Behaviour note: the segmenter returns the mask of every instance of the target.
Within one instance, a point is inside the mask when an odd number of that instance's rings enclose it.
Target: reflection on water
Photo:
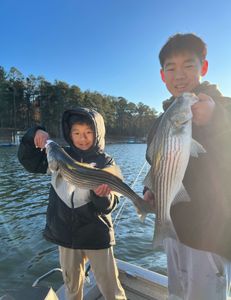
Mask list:
[[[45,241],[42,236],[42,231],[44,227],[48,192],[50,179],[48,175],[29,174],[19,163],[16,156],[17,149],[13,147],[9,148],[0,148],[0,237],[1,241],[0,254],[0,296],[9,289],[15,289],[30,286],[37,277],[55,267],[59,266],[58,257],[57,246]],[[154,215],[148,215],[144,223],[140,222],[131,201],[122,198],[119,204],[117,210],[112,214],[115,221],[115,227],[117,244],[114,249],[116,257],[121,259],[161,273],[166,273],[166,256],[161,252],[154,252],[152,248],[152,241],[154,221]],[[107,146],[106,151],[115,158],[117,164],[121,167],[125,182],[131,186],[138,194],[142,194],[142,181],[148,169],[148,164],[144,165],[146,144],[116,144]],[[44,281],[44,285],[51,283]]]

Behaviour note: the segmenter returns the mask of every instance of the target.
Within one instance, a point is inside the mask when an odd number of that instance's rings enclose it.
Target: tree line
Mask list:
[[[42,76],[36,77],[32,75],[26,77],[17,69],[12,66],[8,72],[0,65],[0,128],[12,128],[16,130],[24,130],[36,124],[43,125],[52,136],[57,138],[62,136],[61,127],[61,117],[64,110],[73,108],[80,106],[92,108],[101,113],[104,118],[108,136],[121,137],[133,136],[138,138],[146,135],[153,121],[157,116],[156,110],[149,107],[141,102],[137,104],[130,102],[123,97],[116,97],[102,94],[95,91],[82,91],[77,85],[70,85],[64,81],[55,80],[54,83],[49,82]]]

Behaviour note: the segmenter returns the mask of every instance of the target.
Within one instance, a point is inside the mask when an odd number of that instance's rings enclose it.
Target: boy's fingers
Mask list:
[[[99,186],[93,191],[97,194],[97,195],[103,197],[101,196],[105,196],[109,195],[110,191],[111,193],[111,190],[107,184],[103,184]]]
[[[41,148],[41,149],[45,148],[46,141],[48,140],[49,136],[49,134],[48,133],[44,131],[39,129],[38,131],[37,129],[34,139],[34,143],[36,148]]]
[[[35,147],[38,148],[44,148],[44,142],[40,139],[36,139],[34,143],[35,143]]]
[[[48,138],[46,137],[38,137],[34,139],[34,143],[36,148],[41,148],[41,149],[45,148],[45,144],[46,144]]]

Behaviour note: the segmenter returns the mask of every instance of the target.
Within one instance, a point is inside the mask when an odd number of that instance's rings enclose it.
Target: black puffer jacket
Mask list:
[[[197,87],[193,92],[197,94],[201,92],[212,97],[216,104],[213,117],[209,124],[205,126],[197,126],[193,125],[192,132],[192,137],[206,148],[206,154],[201,155],[197,158],[191,157],[183,180],[183,184],[189,194],[191,201],[177,203],[171,207],[171,217],[178,236],[180,241],[186,245],[197,249],[204,250],[216,253],[231,260],[231,237],[230,233],[231,223],[231,110],[230,112],[231,99],[223,96],[214,85],[204,82]],[[148,144],[150,143],[160,121],[161,116],[153,125],[148,137]],[[165,110],[174,101],[174,97],[162,103]],[[150,163],[150,158],[147,154],[147,159]]]
[[[110,213],[115,207],[118,201],[117,197],[113,195],[109,195],[109,197],[99,197],[92,191],[82,190],[78,188],[74,189],[64,180],[56,184],[56,178],[57,174],[52,173],[51,183],[47,213],[46,226],[44,231],[44,235],[46,239],[52,242],[65,247],[77,249],[100,249],[107,248],[115,244],[113,227]],[[62,120],[63,134],[70,147],[65,147],[64,150],[76,160],[88,163],[94,163],[95,167],[102,168],[114,164],[113,159],[104,153],[104,141],[105,131],[104,122],[102,116],[95,111],[81,108],[64,112]],[[44,129],[41,127],[36,127],[28,130],[22,139],[18,152],[18,157],[20,162],[29,172],[40,173],[46,173],[48,166],[45,151],[40,152],[40,149],[36,149],[33,140],[37,129]],[[70,133],[69,118],[74,115],[85,114],[94,124],[96,134],[94,144],[92,148],[86,151],[82,151],[74,146],[70,139]]]

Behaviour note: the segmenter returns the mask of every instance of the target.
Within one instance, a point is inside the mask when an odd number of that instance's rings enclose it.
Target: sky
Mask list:
[[[71,85],[77,85],[82,91],[89,90],[116,97],[123,97],[130,102],[137,103],[141,102],[160,112],[162,111],[162,101],[171,96],[160,78],[160,67],[158,57],[159,51],[170,36],[178,32],[185,33],[192,32],[198,35],[206,42],[208,49],[209,72],[203,79],[217,84],[224,95],[231,96],[231,19],[230,15],[231,7],[231,1],[224,1],[196,0],[192,1],[146,0],[22,0],[0,0],[0,64],[7,72],[12,67],[16,67],[25,77],[31,74],[37,77],[41,75],[48,81],[52,83],[56,80],[63,81]]]

